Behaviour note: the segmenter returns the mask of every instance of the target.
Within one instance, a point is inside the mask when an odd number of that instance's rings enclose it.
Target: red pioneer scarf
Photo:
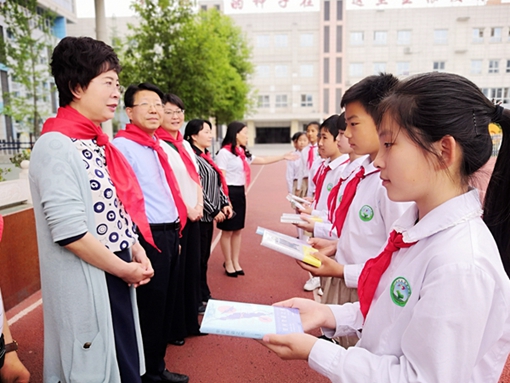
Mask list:
[[[243,163],[243,167],[245,175],[246,183],[246,187],[247,189],[249,185],[251,180],[251,171],[250,166],[247,160],[245,152],[240,146],[236,146],[235,149],[237,156],[238,156],[242,159]],[[230,151],[228,152],[232,152],[232,146],[233,145],[229,144],[223,147],[223,149]]]

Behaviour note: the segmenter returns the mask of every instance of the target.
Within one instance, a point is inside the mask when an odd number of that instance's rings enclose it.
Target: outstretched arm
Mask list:
[[[272,156],[266,156],[260,157],[256,156],[251,163],[252,164],[259,165],[263,165],[275,163],[284,160],[292,161],[297,159],[300,157],[292,151],[282,155]]]

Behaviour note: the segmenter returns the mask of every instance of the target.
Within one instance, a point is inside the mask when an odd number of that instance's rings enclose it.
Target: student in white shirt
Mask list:
[[[246,204],[245,189],[249,186],[251,175],[250,164],[262,165],[274,163],[283,160],[295,160],[296,156],[291,152],[282,155],[258,157],[253,156],[246,148],[248,141],[248,129],[244,123],[235,121],[228,125],[226,134],[215,160],[219,168],[224,172],[229,192],[229,198],[233,208],[234,213],[233,217],[222,222],[217,223],[217,228],[222,230],[220,242],[225,261],[223,265],[225,272],[228,277],[236,277],[245,274],[239,263],[239,258],[241,247],[241,232],[244,227],[245,221]]]
[[[308,139],[305,132],[296,132],[292,137],[292,142],[295,149],[293,153],[299,157],[295,160],[287,162],[286,176],[287,186],[288,192],[300,197],[304,197],[306,192],[303,188],[303,173],[306,171],[302,164],[301,155],[303,149],[308,143]]]
[[[318,142],[319,138],[320,125],[317,121],[313,121],[308,123],[305,130],[309,143],[301,152],[301,163],[304,170],[300,177],[298,181],[299,184],[302,184],[302,194],[305,196],[312,196],[314,191],[309,192],[309,185],[314,174],[313,167],[314,162],[319,158]]]
[[[375,164],[390,198],[395,201],[411,201],[416,202],[394,224],[386,246],[379,256],[367,262],[360,278],[360,302],[338,306],[327,306],[303,299],[294,299],[277,304],[299,309],[305,332],[323,326],[329,334],[359,333],[361,338],[357,345],[347,350],[307,334],[269,335],[264,337],[265,344],[284,359],[307,359],[310,366],[335,382],[416,382],[439,383],[446,382],[497,383],[510,351],[510,282],[494,239],[481,217],[482,213],[478,192],[470,186],[470,177],[488,161],[492,152],[492,144],[488,129],[489,122],[499,122],[506,136],[510,127],[510,112],[498,106],[493,105],[472,82],[458,75],[436,72],[413,76],[400,83],[380,105],[382,117],[378,125],[380,148]],[[497,193],[508,197],[509,183],[502,186],[500,168],[496,168],[488,190],[489,196],[497,186]],[[498,161],[509,162],[508,144],[500,149]],[[491,204],[490,208],[507,211],[510,203],[505,198],[499,206]],[[507,216],[502,223],[508,236],[509,222]],[[508,252],[501,255],[508,262]]]

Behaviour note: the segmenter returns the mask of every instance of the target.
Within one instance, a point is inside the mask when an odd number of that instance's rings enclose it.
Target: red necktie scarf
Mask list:
[[[327,174],[331,169],[331,168],[328,164],[327,167],[326,165],[318,178],[316,185],[315,200],[315,207],[319,201],[324,182]]]
[[[238,156],[242,159],[243,165],[243,169],[245,174],[246,184],[247,189],[249,185],[251,180],[251,169],[246,157],[245,152],[240,146],[236,146],[235,149],[237,156]],[[223,149],[227,149],[230,152],[232,152],[232,146],[233,145],[229,144],[223,147]]]
[[[107,167],[112,181],[116,189],[117,196],[124,206],[126,211],[130,216],[144,238],[149,244],[156,248],[149,225],[146,214],[143,193],[137,179],[135,174],[130,165],[123,155],[115,146],[110,143],[107,135],[97,126],[91,121],[82,115],[72,107],[66,106],[58,109],[56,118],[51,118],[47,119],[43,126],[41,134],[52,132],[58,132],[70,138],[79,139],[96,139],[97,145],[104,147]]]
[[[328,196],[327,207],[328,205],[328,218],[329,222],[333,222],[333,213],[335,212],[336,206],[336,201],[338,196],[339,190],[344,180],[341,178],[337,184],[333,187]]]
[[[313,182],[316,186],[324,167],[324,162],[322,162],[319,167],[315,173],[313,177]]]
[[[187,150],[184,148],[183,141],[183,137],[180,131],[177,132],[177,138],[175,138],[165,130],[161,127],[156,130],[157,137],[165,141],[172,143],[176,147],[179,154],[185,166],[188,173],[194,182],[201,186],[198,173],[191,157]]]
[[[310,145],[310,147],[308,153],[307,163],[308,169],[311,169],[314,159],[314,148],[316,148],[316,145]]]
[[[336,229],[337,236],[340,237],[341,232],[350,206],[353,200],[360,182],[365,176],[365,170],[363,166],[354,177],[349,181],[344,190],[340,204],[334,215],[332,223],[333,223],[331,230]]]
[[[212,159],[209,153],[200,152],[200,157],[207,161],[216,172],[217,173],[221,183],[224,194],[228,197],[228,187],[223,173]]]
[[[187,209],[183,199],[176,179],[174,173],[169,164],[167,155],[159,143],[159,138],[154,134],[154,139],[133,124],[127,124],[125,130],[122,130],[117,133],[116,137],[122,137],[134,141],[140,145],[149,147],[157,153],[160,163],[164,171],[166,179],[171,191],[172,196],[176,205],[181,225],[180,234],[186,223],[187,215]]]
[[[370,307],[381,277],[388,267],[391,261],[392,255],[394,252],[402,248],[409,248],[417,242],[409,243],[403,242],[403,237],[401,233],[397,233],[394,229],[390,234],[387,244],[383,251],[377,256],[377,257],[367,260],[358,280],[358,291],[361,311],[365,319]]]

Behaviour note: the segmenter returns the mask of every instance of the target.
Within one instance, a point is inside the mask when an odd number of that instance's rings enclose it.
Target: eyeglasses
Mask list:
[[[148,110],[152,107],[157,110],[162,110],[163,108],[163,104],[161,103],[150,104],[146,102],[142,102],[144,103],[137,104],[133,104],[132,108],[133,107],[137,107],[137,106],[142,110]]]
[[[181,109],[177,109],[179,110],[165,110],[164,113],[168,115],[177,116],[184,114],[185,111]]]

